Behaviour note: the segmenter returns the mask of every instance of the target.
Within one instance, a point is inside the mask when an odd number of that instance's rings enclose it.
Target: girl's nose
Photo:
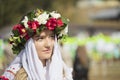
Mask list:
[[[50,48],[51,44],[51,40],[48,38],[46,38],[45,43],[45,47]]]

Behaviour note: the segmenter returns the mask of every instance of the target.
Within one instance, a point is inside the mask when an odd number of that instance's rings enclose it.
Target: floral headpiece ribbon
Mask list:
[[[20,23],[14,26],[12,31],[13,33],[9,39],[9,40],[13,47],[12,48],[14,54],[19,54],[19,53],[23,48],[24,50],[24,46],[28,39],[34,35],[35,34],[39,34],[42,30],[47,29],[55,32],[55,33],[59,39],[64,37],[66,36],[68,31],[68,26],[67,28],[69,20],[62,17],[61,16],[60,14],[54,11],[53,12],[49,12],[37,9],[38,10],[35,10],[29,13],[25,16],[24,17],[22,21],[20,21]]]

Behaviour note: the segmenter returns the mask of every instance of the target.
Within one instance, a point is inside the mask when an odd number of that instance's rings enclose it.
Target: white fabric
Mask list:
[[[23,66],[23,67],[27,73],[28,75],[28,79],[26,80],[73,80],[72,77],[72,70],[66,66],[62,59],[61,54],[59,48],[60,50],[58,43],[57,44],[57,39],[55,39],[54,49],[53,54],[51,60],[48,60],[46,64],[46,68],[43,67],[42,63],[39,59],[37,54],[36,49],[34,45],[33,39],[32,38],[28,40],[25,46],[25,49],[21,51],[21,52],[15,59],[11,64],[6,70],[4,74],[2,75],[8,78],[10,79],[8,80],[14,80],[14,75],[10,74],[12,73],[7,72],[7,70],[11,70],[12,71],[16,74],[19,69]],[[13,69],[14,67],[14,70],[9,68],[12,66]],[[64,70],[64,75],[63,73]]]

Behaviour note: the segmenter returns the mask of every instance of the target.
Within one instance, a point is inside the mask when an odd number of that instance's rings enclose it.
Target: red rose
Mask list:
[[[57,22],[57,26],[59,27],[63,26],[63,23],[61,19],[58,19]]]
[[[33,29],[35,32],[38,27],[39,27],[39,23],[36,21],[28,21],[28,23],[27,23],[31,29]]]
[[[30,37],[27,33],[24,37],[27,41]]]
[[[14,30],[18,30],[19,34],[21,35],[25,33],[26,31],[24,26],[20,24],[18,24],[14,26],[13,29]]]
[[[57,25],[57,21],[56,18],[51,18],[47,21],[46,26],[49,30],[54,30]]]

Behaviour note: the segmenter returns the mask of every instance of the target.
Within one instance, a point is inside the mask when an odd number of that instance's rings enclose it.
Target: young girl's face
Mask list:
[[[38,54],[38,56],[40,60],[49,59],[51,57],[53,50],[54,46],[55,36],[53,32],[49,30],[44,30],[38,35],[33,36],[34,44],[35,44],[36,50]]]

